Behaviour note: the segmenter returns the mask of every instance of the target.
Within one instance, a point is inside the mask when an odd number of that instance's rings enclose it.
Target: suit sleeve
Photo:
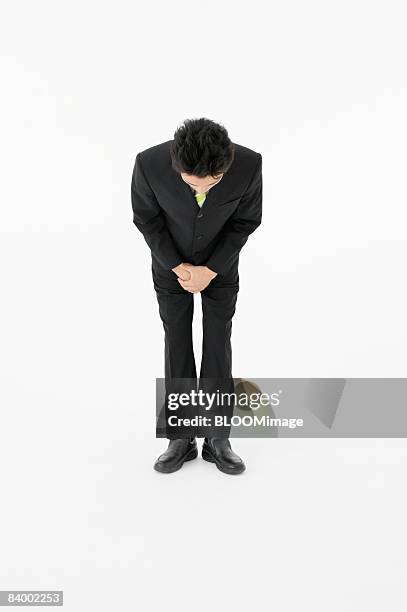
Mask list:
[[[167,270],[171,270],[183,261],[166,226],[165,219],[155,196],[147,180],[141,165],[140,152],[136,157],[131,184],[131,196],[133,215],[133,222],[142,234],[152,253],[163,267]]]
[[[262,217],[262,156],[258,152],[258,159],[255,170],[248,187],[241,200],[235,212],[226,223],[221,233],[220,239],[217,244],[213,252],[207,261],[206,266],[220,275],[226,275],[228,272],[236,256],[247,241],[249,235],[260,225]]]

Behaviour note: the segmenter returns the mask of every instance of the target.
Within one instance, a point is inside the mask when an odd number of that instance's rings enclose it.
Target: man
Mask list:
[[[225,127],[206,118],[186,119],[174,134],[174,139],[151,147],[137,154],[132,177],[131,192],[134,224],[142,233],[151,251],[153,280],[165,333],[165,366],[166,396],[183,381],[192,386],[197,379],[192,340],[193,293],[201,293],[203,320],[203,347],[199,387],[209,392],[234,390],[231,368],[231,324],[239,288],[238,264],[240,251],[251,233],[260,225],[262,214],[262,154],[231,141]],[[226,474],[239,474],[245,470],[244,462],[232,450],[228,437],[229,427],[224,427],[219,434],[210,427],[198,429],[196,434],[205,437],[201,455]],[[195,435],[172,432],[167,420],[168,448],[157,460],[153,468],[167,474],[180,469],[185,461],[196,458],[198,454]],[[234,406],[216,405],[214,411],[225,416],[231,415]]]

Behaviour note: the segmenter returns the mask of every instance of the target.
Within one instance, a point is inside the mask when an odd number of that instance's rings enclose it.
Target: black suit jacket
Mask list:
[[[231,166],[220,181],[208,191],[202,209],[198,206],[191,188],[172,167],[169,147],[172,141],[166,141],[138,153],[135,161],[131,185],[131,194],[134,224],[142,233],[151,250],[153,260],[166,270],[170,270],[182,262],[189,262],[195,265],[205,265],[222,276],[227,275],[238,263],[240,250],[249,236],[261,223],[262,211],[262,155],[235,142],[235,157]]]

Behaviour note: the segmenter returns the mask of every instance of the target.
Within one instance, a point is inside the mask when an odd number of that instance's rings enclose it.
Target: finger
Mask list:
[[[187,273],[188,271],[189,277],[190,278],[192,278],[194,267],[192,264],[186,263],[184,265],[184,263],[180,265]]]
[[[191,285],[190,281],[185,281],[181,279],[178,279],[179,282],[181,286],[185,289],[190,289],[194,286],[192,285]]]
[[[196,285],[188,283],[189,282],[180,282],[181,285],[185,290],[190,292],[193,293],[199,292],[199,288]]]
[[[188,274],[188,278],[192,278],[192,274],[194,269],[194,266],[189,265],[191,264],[185,264],[187,265],[182,264],[182,269],[185,270],[185,273]]]

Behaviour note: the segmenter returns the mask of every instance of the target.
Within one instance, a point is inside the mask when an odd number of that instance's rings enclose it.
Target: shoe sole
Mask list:
[[[195,459],[198,455],[198,449],[192,449],[182,460],[180,463],[170,469],[163,467],[165,468],[160,468],[155,465],[154,464],[154,468],[157,472],[162,473],[172,473],[177,471],[180,470],[185,462],[188,461]]]
[[[229,475],[238,475],[244,472],[246,468],[243,465],[243,468],[238,470],[229,469],[222,466],[217,462],[214,456],[210,452],[205,449],[202,449],[202,456],[203,460],[208,461],[206,462],[214,463],[219,471]]]

